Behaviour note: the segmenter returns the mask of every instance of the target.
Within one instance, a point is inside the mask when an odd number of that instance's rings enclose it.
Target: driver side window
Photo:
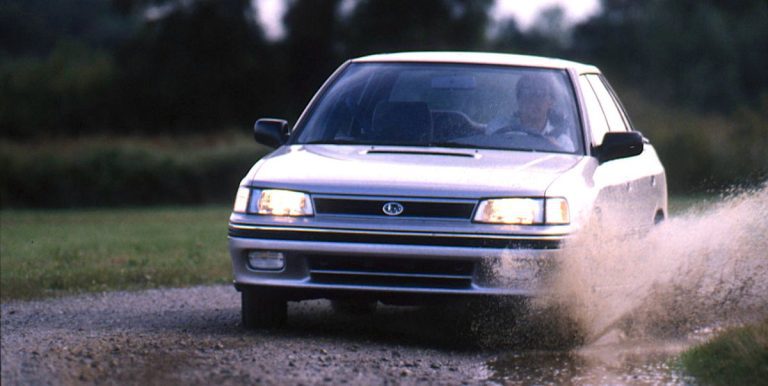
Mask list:
[[[578,78],[580,86],[583,95],[591,136],[592,145],[598,146],[601,144],[604,136],[609,130],[605,115],[596,95],[590,83],[584,74]]]
[[[595,92],[605,114],[610,131],[615,132],[624,132],[628,131],[623,117],[613,98],[598,75],[590,74],[587,77]]]

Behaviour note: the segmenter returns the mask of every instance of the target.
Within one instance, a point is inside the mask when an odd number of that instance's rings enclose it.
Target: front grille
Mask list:
[[[308,260],[310,269],[327,270],[337,270],[381,272],[404,274],[418,274],[473,275],[475,263],[470,260],[445,260],[414,258],[351,257],[347,256],[318,255],[309,255]]]
[[[315,283],[345,285],[429,288],[458,289],[466,289],[471,288],[472,278],[475,268],[475,262],[468,260],[439,260],[415,258],[392,258],[316,255],[311,255],[307,257],[311,281]]]
[[[414,218],[461,219],[470,219],[474,210],[475,202],[452,202],[409,200],[393,200],[346,198],[335,198],[315,197],[314,201],[315,209],[318,214],[353,215],[389,217],[383,210],[384,205],[390,202],[397,202],[403,206],[403,212],[395,217]]]

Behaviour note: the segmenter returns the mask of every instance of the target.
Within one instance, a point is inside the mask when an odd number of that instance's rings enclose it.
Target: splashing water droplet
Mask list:
[[[768,183],[760,189],[737,194],[705,208],[696,208],[656,226],[646,234],[629,236],[607,231],[622,228],[616,224],[589,227],[565,244],[555,272],[546,283],[552,291],[533,300],[534,307],[556,307],[566,311],[569,317],[580,324],[590,342],[617,330],[632,336],[674,336],[689,333],[702,326],[756,321],[768,317]]]
[[[760,190],[743,193],[724,200],[704,211],[694,212],[672,219],[652,229],[648,234],[628,237],[603,233],[597,237],[592,232],[585,232],[565,248],[559,273],[554,278],[556,301],[566,303],[576,319],[582,323],[591,339],[595,339],[616,326],[637,334],[650,333],[662,334],[686,332],[710,322],[737,322],[765,316],[768,309],[768,186]]]

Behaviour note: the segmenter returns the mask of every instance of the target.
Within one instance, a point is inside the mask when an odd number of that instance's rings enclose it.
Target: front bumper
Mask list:
[[[295,298],[333,297],[334,292],[368,294],[385,293],[439,295],[480,295],[531,296],[542,291],[541,285],[552,265],[564,236],[516,236],[512,235],[441,232],[414,232],[242,224],[229,223],[229,245],[236,286],[257,286],[290,291]],[[282,251],[285,256],[285,267],[278,271],[257,270],[249,267],[247,253],[251,250]]]

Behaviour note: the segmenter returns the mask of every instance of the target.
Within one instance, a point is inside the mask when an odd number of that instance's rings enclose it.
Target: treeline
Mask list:
[[[277,42],[267,40],[256,16],[259,11],[250,0],[145,1],[57,0],[51,8],[48,0],[20,0],[8,2],[0,9],[0,22],[4,38],[0,66],[0,123],[4,137],[23,139],[43,137],[80,135],[98,132],[121,133],[175,133],[208,132],[232,125],[245,126],[266,113],[295,119],[320,84],[347,57],[373,52],[406,49],[476,49],[483,46],[491,0],[471,1],[361,1],[352,10],[342,11],[340,0],[297,1],[289,3],[284,19],[286,36]],[[105,30],[103,26],[114,22],[114,30]],[[83,15],[71,10],[85,10]]]
[[[269,40],[259,22],[257,2],[240,0],[4,0],[0,3],[0,129],[5,140],[26,142],[97,135],[151,135],[210,134],[232,127],[247,128],[257,117],[276,116],[294,121],[324,79],[347,58],[373,53],[409,50],[477,50],[556,56],[599,64],[623,95],[631,94],[626,104],[638,127],[652,137],[673,177],[672,188],[680,190],[737,182],[768,171],[768,116],[768,22],[768,3],[763,0],[724,2],[713,0],[603,0],[599,14],[570,27],[561,8],[545,9],[530,29],[522,30],[513,18],[497,22],[491,17],[494,0],[335,0],[287,1],[283,23],[285,34],[279,40]]]

